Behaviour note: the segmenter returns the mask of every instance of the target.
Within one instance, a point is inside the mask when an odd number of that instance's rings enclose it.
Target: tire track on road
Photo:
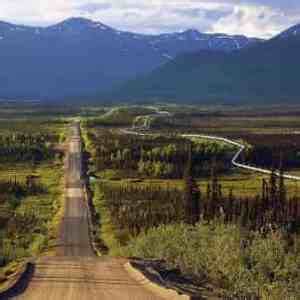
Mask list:
[[[124,265],[129,260],[106,257],[97,257],[94,253],[91,244],[88,220],[88,208],[85,198],[84,187],[85,189],[84,177],[82,165],[82,144],[79,123],[74,123],[71,127],[71,132],[66,162],[66,185],[65,212],[61,223],[58,246],[54,257],[40,257],[35,262],[30,276],[25,276],[19,283],[19,288],[13,289],[1,299],[42,300],[96,300],[100,299],[105,300],[112,300],[116,299],[129,300],[160,300],[162,299],[146,289],[143,283],[132,279],[126,271]]]

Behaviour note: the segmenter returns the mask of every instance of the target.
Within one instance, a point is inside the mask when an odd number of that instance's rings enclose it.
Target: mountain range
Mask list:
[[[299,57],[300,49],[300,25],[296,25],[271,39],[260,43],[255,43],[248,47],[232,52],[221,52],[210,50],[203,50],[190,54],[183,54],[146,75],[130,81],[112,94],[114,98],[138,101],[139,99],[172,100],[202,103],[223,103],[227,104],[244,103],[300,103],[300,82],[299,77],[300,61]]]
[[[193,53],[199,51],[214,51],[222,53],[232,53],[264,42],[259,39],[242,36],[231,36],[223,34],[205,34],[192,29],[187,31],[156,35],[145,35],[116,30],[104,24],[81,18],[71,18],[52,26],[44,27],[32,27],[0,22],[0,98],[7,99],[54,99],[96,97],[122,85],[126,81],[144,75],[169,62],[182,53]]]
[[[175,100],[179,101],[235,103],[268,101],[273,102],[287,101],[296,102],[300,100],[300,91],[298,75],[300,64],[299,56],[300,50],[300,25],[293,26],[270,40],[263,40],[239,35],[233,36],[222,34],[208,34],[192,29],[181,32],[155,35],[140,34],[117,30],[102,23],[82,18],[71,18],[57,24],[46,27],[32,27],[0,22],[0,99],[61,100],[77,100],[81,99],[141,101],[148,100]]]

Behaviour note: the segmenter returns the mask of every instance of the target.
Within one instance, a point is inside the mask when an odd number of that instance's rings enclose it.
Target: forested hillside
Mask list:
[[[121,97],[137,101],[141,99],[161,99],[165,100],[176,99],[180,101],[192,101],[200,103],[219,102],[228,103],[279,102],[297,102],[300,98],[298,74],[300,63],[298,56],[300,49],[300,35],[281,35],[271,40],[234,53],[224,53],[208,51],[202,51],[192,54],[180,55],[174,60],[156,70],[149,75],[129,82],[118,91],[114,93],[114,97]]]

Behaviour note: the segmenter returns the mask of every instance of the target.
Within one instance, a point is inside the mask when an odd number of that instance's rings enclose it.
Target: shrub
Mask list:
[[[257,233],[244,233],[235,225],[225,225],[217,222],[209,224],[199,224],[194,227],[189,225],[179,224],[158,227],[140,235],[129,243],[127,247],[121,249],[122,254],[128,256],[135,256],[143,258],[153,258],[166,260],[170,267],[179,267],[183,273],[192,274],[202,279],[206,279],[224,290],[224,296],[259,296],[270,299],[286,299],[286,297],[295,297],[300,295],[300,286],[299,282],[300,276],[300,254],[288,248],[287,242],[281,234],[271,234],[265,237]]]

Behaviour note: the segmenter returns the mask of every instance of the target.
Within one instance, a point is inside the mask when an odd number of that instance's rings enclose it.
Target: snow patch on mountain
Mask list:
[[[108,30],[109,28],[101,23],[95,23],[90,26],[93,28],[97,28],[101,30]]]
[[[130,44],[135,48],[138,44],[139,49],[143,49],[143,47],[150,47],[154,52],[167,53],[173,58],[180,53],[185,52],[193,52],[198,50],[209,49],[221,51],[232,51],[240,49],[251,43],[257,42],[253,39],[249,39],[244,36],[231,36],[224,34],[210,34],[202,33],[195,29],[191,29],[179,32],[159,34],[160,35],[148,35],[123,31],[114,29],[102,23],[83,18],[70,18],[57,24],[46,27],[32,27],[15,25],[3,22],[0,22],[1,35],[5,36],[7,31],[20,31],[19,35],[14,36],[13,38],[22,38],[22,31],[30,34],[47,36],[48,34],[62,36],[65,40],[69,34],[71,39],[76,35],[95,34],[96,39],[98,34],[107,35],[107,41],[111,40],[111,43]]]
[[[171,60],[175,57],[173,57],[168,54],[164,53],[162,56],[165,58],[166,58],[170,60]]]
[[[299,24],[297,25],[296,25],[283,32],[276,37],[277,38],[288,38],[292,36],[297,36],[299,35],[300,37],[300,24]]]

